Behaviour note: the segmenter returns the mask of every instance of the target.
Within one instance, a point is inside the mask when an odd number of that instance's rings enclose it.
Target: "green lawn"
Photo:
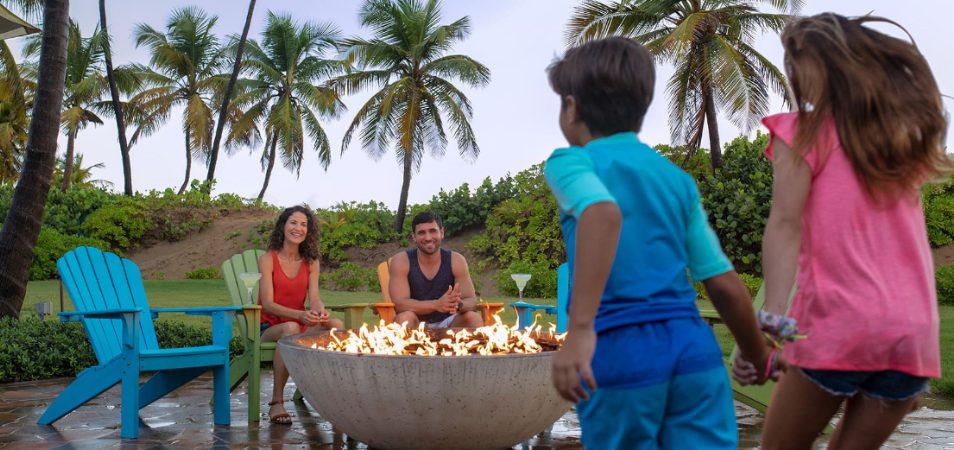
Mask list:
[[[190,307],[224,305],[229,304],[228,293],[222,280],[187,280],[183,281],[163,280],[147,280],[143,282],[152,307]],[[931,381],[935,392],[950,397],[954,397],[954,306],[940,306],[941,328],[941,350],[943,378]],[[29,283],[25,300],[22,310],[24,315],[35,315],[35,304],[41,301],[52,301],[54,312],[59,312],[59,281],[39,281]],[[322,290],[321,295],[326,305],[336,305],[348,303],[366,303],[380,301],[380,294],[368,292],[343,292]],[[180,320],[188,324],[208,326],[209,318],[201,316],[188,316],[180,314],[161,315],[161,318]],[[715,326],[715,332],[725,354],[731,351],[732,339],[725,326]],[[506,324],[513,324],[515,319],[512,309],[505,308],[502,318]],[[511,297],[485,297],[484,301],[509,303],[517,300]],[[525,299],[531,303],[555,304],[555,299]],[[363,318],[371,324],[377,318],[367,309]],[[545,327],[554,320],[553,316],[544,315],[540,320]],[[712,304],[700,300],[699,305],[700,309],[713,309]],[[72,310],[68,296],[65,300],[66,310]],[[335,316],[343,318],[339,313],[331,313]]]

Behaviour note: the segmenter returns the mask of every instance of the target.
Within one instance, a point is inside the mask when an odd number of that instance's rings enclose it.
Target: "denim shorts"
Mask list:
[[[870,397],[885,400],[896,401],[909,399],[925,392],[928,386],[928,378],[915,376],[893,370],[879,371],[851,371],[819,370],[800,368],[801,372],[810,380],[827,392],[833,395],[851,397],[860,392]]]

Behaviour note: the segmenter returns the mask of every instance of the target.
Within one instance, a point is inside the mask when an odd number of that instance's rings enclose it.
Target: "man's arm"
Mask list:
[[[429,314],[437,311],[437,301],[433,300],[421,301],[410,298],[410,289],[408,281],[409,270],[410,264],[406,252],[401,252],[392,257],[389,267],[389,293],[394,304],[396,312],[412,311],[419,316]]]
[[[470,311],[475,311],[477,308],[477,300],[475,288],[469,272],[469,267],[465,258],[459,252],[452,252],[452,269],[455,281],[460,290],[460,300],[463,305],[459,312]]]

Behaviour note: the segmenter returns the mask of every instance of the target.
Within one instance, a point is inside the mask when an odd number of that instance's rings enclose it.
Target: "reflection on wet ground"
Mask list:
[[[0,449],[22,448],[41,449],[66,448],[89,449],[114,448],[133,449],[172,448],[276,448],[367,449],[366,445],[348,439],[304,404],[285,404],[295,419],[292,425],[271,425],[264,416],[257,427],[247,424],[247,394],[241,386],[231,396],[232,427],[213,427],[211,408],[208,402],[211,397],[211,377],[204,376],[140,411],[141,423],[139,440],[119,440],[120,392],[117,386],[62,419],[51,427],[37,425],[36,420],[70,380],[60,379],[0,385]],[[884,447],[924,450],[954,449],[954,402],[933,399],[926,402],[926,407],[909,415]],[[568,449],[582,449],[579,440],[580,428],[575,412],[570,411],[553,425],[551,430],[514,447],[521,450]],[[757,448],[763,417],[753,409],[737,403],[736,408],[740,429],[740,449]],[[271,386],[271,371],[262,371],[262,386]],[[295,386],[290,383],[286,390],[286,397],[290,399]],[[817,448],[824,448],[825,437],[817,443]],[[263,398],[263,411],[267,411],[267,398]]]

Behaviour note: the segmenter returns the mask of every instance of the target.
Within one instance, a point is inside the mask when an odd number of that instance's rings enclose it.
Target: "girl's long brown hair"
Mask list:
[[[803,155],[815,144],[826,120],[833,119],[843,148],[857,175],[871,196],[878,199],[895,199],[917,188],[930,177],[951,173],[954,163],[945,155],[944,144],[946,125],[940,91],[927,62],[914,43],[895,38],[862,25],[868,22],[886,22],[907,30],[891,20],[870,15],[851,19],[832,13],[824,13],[815,16],[797,19],[787,25],[782,34],[786,66],[798,110],[798,124],[792,148]]]

